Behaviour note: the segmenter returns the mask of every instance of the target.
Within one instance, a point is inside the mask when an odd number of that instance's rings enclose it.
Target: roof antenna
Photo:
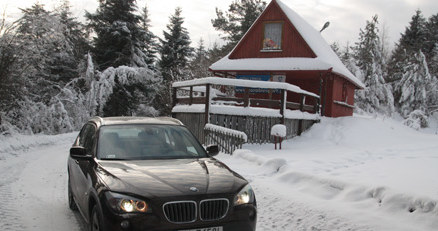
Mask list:
[[[330,23],[328,20],[323,26],[321,30],[320,29],[320,33],[327,28],[330,24]]]

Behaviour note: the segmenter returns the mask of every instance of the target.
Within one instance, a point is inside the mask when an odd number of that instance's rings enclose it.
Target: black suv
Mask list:
[[[218,146],[210,146],[205,149],[180,121],[170,118],[115,117],[110,118],[94,117],[84,125],[70,150],[70,156],[68,160],[68,196],[70,209],[78,209],[92,231],[129,230],[166,230],[227,231],[231,230],[246,231],[255,231],[257,213],[255,196],[253,190],[244,178],[231,170],[224,164],[212,157],[218,153]]]

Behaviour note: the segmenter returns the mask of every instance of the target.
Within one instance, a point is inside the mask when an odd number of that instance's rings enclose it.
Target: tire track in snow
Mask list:
[[[369,231],[376,230],[376,228],[361,224],[357,224],[345,217],[338,216],[335,212],[319,209],[319,207],[310,204],[306,204],[306,201],[300,201],[300,196],[295,195],[291,195],[287,185],[279,187],[278,182],[272,182],[272,176],[278,173],[286,163],[280,159],[264,160],[266,159],[258,159],[248,162],[244,155],[240,154],[238,158],[224,155],[220,156],[220,160],[225,162],[232,169],[243,175],[250,183],[256,193],[258,213],[257,231],[270,231],[274,230],[279,231],[329,231],[333,230],[344,231]],[[262,166],[252,163],[257,163],[257,161],[261,163],[264,162]],[[284,186],[284,192],[278,190]]]
[[[13,193],[10,187],[10,185],[17,181],[22,169],[25,165],[25,160],[21,159],[17,159],[16,157],[6,156],[0,163],[0,196],[2,199],[2,203],[0,203],[0,226],[2,230],[9,231],[9,230],[18,231],[25,230],[25,226],[21,223],[21,219],[19,211],[17,210],[16,203],[20,199],[20,195]]]
[[[73,212],[68,208],[67,197],[67,165],[68,149],[72,142],[68,139],[62,139],[58,144],[47,146],[48,145],[34,147],[28,151],[24,150],[13,157],[7,157],[6,161],[0,163],[2,179],[0,177],[0,195],[4,199],[0,206],[0,224],[1,230],[12,230],[16,231],[27,230],[39,231],[54,230],[68,230],[75,231],[86,230],[83,219],[78,212]]]

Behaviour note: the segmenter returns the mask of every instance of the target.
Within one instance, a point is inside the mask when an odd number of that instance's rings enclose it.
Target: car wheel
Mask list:
[[[92,210],[90,224],[90,231],[104,231],[104,229],[102,225],[102,217],[97,206],[98,205],[95,205]]]
[[[70,177],[68,180],[68,200],[69,208],[74,211],[78,210],[77,206],[74,200],[74,198],[72,192],[70,181]]]

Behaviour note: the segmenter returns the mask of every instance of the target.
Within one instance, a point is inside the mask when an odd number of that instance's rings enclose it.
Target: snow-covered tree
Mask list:
[[[424,52],[427,59],[428,60],[429,70],[432,76],[438,77],[438,23],[438,14],[435,14],[430,17],[426,23],[425,29],[426,37]]]
[[[137,9],[135,4],[136,0],[100,0],[98,8],[94,14],[87,12],[86,16],[88,20],[88,26],[93,29],[96,35],[93,42],[94,47],[93,52],[98,67],[97,69],[102,71],[109,67],[127,66],[136,67],[146,67],[148,58],[144,51],[144,40],[146,33],[141,26],[142,17],[135,13]]]
[[[161,58],[159,64],[164,81],[168,83],[178,80],[188,79],[192,77],[189,74],[187,64],[188,66],[189,60],[193,54],[193,49],[190,45],[191,41],[187,29],[183,26],[184,20],[181,14],[183,10],[179,7],[175,9],[175,13],[170,17],[170,22],[167,26],[167,31],[163,31],[164,39],[160,39],[161,43],[160,52]]]
[[[21,67],[19,75],[25,81],[26,85],[25,92],[31,101],[48,103],[51,97],[57,94],[64,85],[77,75],[76,66],[74,55],[74,47],[69,39],[64,34],[66,25],[62,24],[59,17],[44,9],[43,5],[35,4],[31,8],[22,9],[23,15],[17,22],[17,43],[20,49],[16,51],[17,61]]]
[[[416,110],[420,110],[427,113],[430,105],[430,95],[432,90],[434,90],[430,88],[436,88],[436,79],[431,76],[428,69],[425,55],[420,51],[414,55],[406,65],[403,70],[403,74],[401,80],[397,82],[396,87],[395,85],[397,91],[400,92],[400,96],[396,102],[396,105],[400,113],[404,118],[408,117],[410,113]]]
[[[227,51],[221,48],[219,44],[216,42],[214,42],[212,46],[208,51],[208,53],[209,61],[210,65],[214,63],[223,57],[227,55],[229,51]]]
[[[194,77],[194,78],[198,78],[205,77],[210,75],[208,69],[211,64],[209,61],[208,53],[204,45],[204,40],[201,38],[198,44],[198,48],[195,48],[194,57],[191,61],[190,64],[190,68]]]
[[[14,25],[7,24],[5,20],[5,15],[3,15],[3,18],[0,22],[0,113],[1,111],[5,112],[11,110],[14,105],[15,100],[20,99],[20,89],[24,82],[15,75],[18,65],[16,65],[17,56],[14,54],[17,50],[16,41],[16,33],[14,29]]]
[[[384,81],[385,60],[381,51],[381,41],[379,38],[378,19],[377,15],[372,18],[372,20],[367,22],[364,30],[360,29],[359,40],[355,46],[353,55],[356,62],[356,66],[360,69],[360,73],[356,73],[360,78],[366,87],[365,89],[356,93],[356,104],[359,109],[369,113],[380,113],[388,115],[392,114],[394,110],[394,102],[392,92],[390,86]]]
[[[160,81],[156,74],[148,68],[138,68],[123,66],[116,68],[108,68],[103,72],[98,74],[97,80],[92,83],[92,87],[93,91],[89,94],[94,94],[97,107],[96,112],[97,115],[106,116],[139,115],[142,110],[141,108],[150,107],[157,91]]]
[[[236,45],[266,7],[266,2],[259,0],[235,0],[229,5],[229,9],[224,13],[221,9],[216,8],[216,18],[211,20],[212,24],[215,29],[224,33],[226,35],[222,37],[228,42],[223,48],[226,53],[230,52],[235,45]]]
[[[155,104],[160,110],[161,114],[168,115],[170,114],[171,106],[171,82],[189,79],[193,78],[191,71],[188,65],[189,61],[193,54],[193,48],[189,46],[191,42],[187,29],[183,26],[184,20],[181,14],[182,13],[182,9],[178,7],[173,15],[170,16],[170,22],[167,26],[167,31],[163,31],[164,39],[160,39],[161,44],[160,49],[160,55],[159,66],[163,80],[163,84],[160,89]]]
[[[402,34],[400,39],[392,53],[389,63],[388,68],[388,74],[387,78],[388,82],[392,82],[397,81],[401,79],[404,73],[402,70],[406,63],[406,60],[418,53],[424,46],[426,38],[426,30],[425,32],[426,21],[422,14],[420,10],[417,10],[414,16],[413,15],[408,27],[406,27],[405,32]],[[394,96],[397,101],[401,92],[395,92]]]
[[[73,53],[75,60],[76,66],[83,59],[85,54],[87,54],[91,47],[88,43],[87,36],[85,30],[85,26],[74,17],[71,10],[71,6],[69,0],[63,0],[61,5],[55,10],[55,14],[59,16],[60,23],[64,25],[62,28],[62,32],[71,44]]]
[[[145,61],[149,69],[153,70],[157,69],[155,67],[155,63],[157,58],[156,54],[158,50],[159,44],[157,43],[157,39],[155,35],[150,31],[150,22],[148,10],[147,6],[146,6],[142,9],[141,16],[142,18],[141,22],[141,26],[142,28],[145,32],[143,42],[143,51],[146,55],[146,59]]]

